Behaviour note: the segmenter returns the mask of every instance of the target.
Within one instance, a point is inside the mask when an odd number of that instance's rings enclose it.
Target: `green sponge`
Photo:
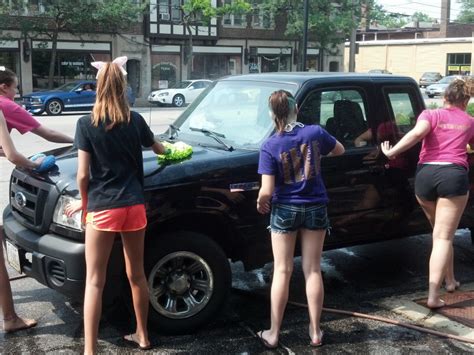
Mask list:
[[[193,152],[192,147],[184,142],[179,141],[179,142],[172,143],[166,142],[162,142],[162,143],[166,149],[166,154],[160,154],[157,156],[160,163],[172,161],[176,161],[185,159],[191,156]]]

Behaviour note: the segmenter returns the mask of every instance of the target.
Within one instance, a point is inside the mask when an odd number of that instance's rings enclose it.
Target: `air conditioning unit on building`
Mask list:
[[[170,19],[170,14],[168,13],[162,13],[158,14],[160,15],[160,20],[162,20],[169,21]]]

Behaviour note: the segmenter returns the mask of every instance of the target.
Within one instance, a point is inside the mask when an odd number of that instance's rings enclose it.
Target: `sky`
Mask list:
[[[418,11],[425,13],[431,17],[440,20],[441,14],[441,0],[376,0],[377,3],[383,6],[384,9],[391,12],[401,13],[411,15],[415,12]],[[460,8],[460,4],[455,0],[451,0],[451,21],[455,20],[459,12]]]

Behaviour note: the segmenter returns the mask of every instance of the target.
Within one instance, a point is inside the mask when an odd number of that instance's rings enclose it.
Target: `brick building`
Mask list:
[[[416,23],[397,30],[381,29],[374,26],[358,31],[357,36],[356,72],[365,72],[372,69],[384,69],[396,74],[407,75],[417,79],[425,72],[438,72],[443,75],[466,74],[472,74],[474,65],[474,24],[459,24],[450,21],[450,12],[451,0],[441,0],[441,20],[439,24]],[[349,44],[346,42],[344,67],[348,69]]]

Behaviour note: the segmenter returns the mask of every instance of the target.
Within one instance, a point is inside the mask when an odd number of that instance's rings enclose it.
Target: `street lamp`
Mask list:
[[[303,46],[302,67],[302,71],[306,71],[307,50],[307,44],[308,26],[309,6],[309,2],[308,0],[304,0],[304,18],[303,39]]]

